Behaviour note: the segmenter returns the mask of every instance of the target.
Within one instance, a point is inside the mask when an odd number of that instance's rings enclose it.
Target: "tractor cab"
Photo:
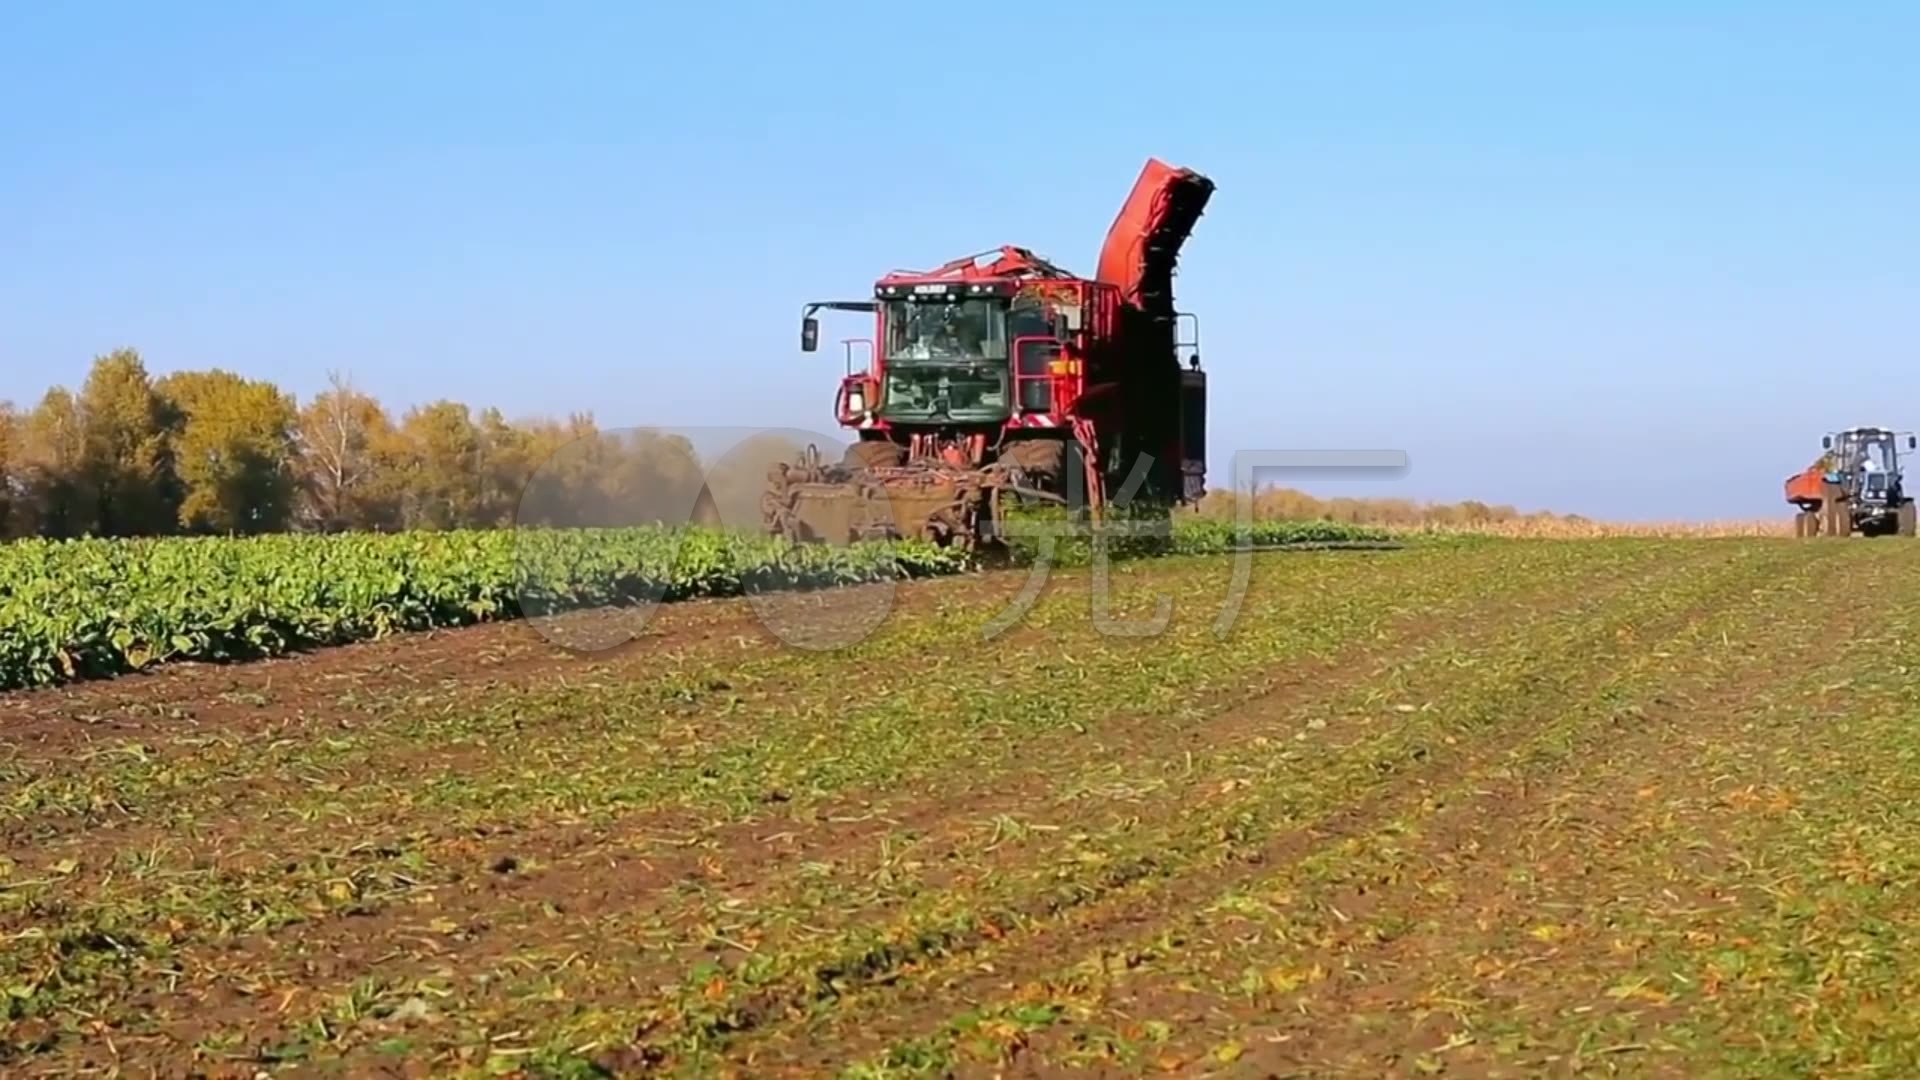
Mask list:
[[[882,283],[878,287],[881,379],[876,411],[879,418],[895,424],[916,425],[1001,423],[1012,414],[1012,389],[1008,360],[1008,297],[1002,288],[937,282],[908,285]]]
[[[818,349],[817,310],[829,309],[870,313],[873,337],[848,340],[849,355],[835,414],[844,427],[872,430],[936,430],[985,432],[996,442],[1002,430],[1028,427],[1061,428],[1065,411],[1082,388],[1080,367],[1068,355],[1093,341],[1081,331],[1093,328],[1089,310],[1104,300],[1112,307],[1112,289],[1077,277],[1025,249],[1010,246],[956,260],[927,271],[895,271],[875,282],[872,300],[810,303],[803,313],[802,350]],[[865,344],[864,365],[854,363],[853,344]]]
[[[1878,427],[1859,427],[1823,438],[1823,445],[1829,455],[1828,481],[1841,487],[1853,503],[1880,506],[1894,505],[1903,498],[1903,470],[1899,452],[1900,437],[1894,431]],[[1909,450],[1916,448],[1915,435],[1908,433],[1904,440]]]

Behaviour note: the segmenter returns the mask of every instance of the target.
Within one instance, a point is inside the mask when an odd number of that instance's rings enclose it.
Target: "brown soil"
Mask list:
[[[1820,632],[1773,641],[1736,659],[1727,671],[1684,669],[1654,698],[1582,733],[1579,744],[1549,765],[1486,770],[1463,764],[1454,774],[1473,781],[1449,797],[1436,789],[1413,813],[1421,822],[1379,865],[1292,890],[1292,903],[1308,913],[1307,944],[1253,947],[1291,973],[1319,973],[1291,995],[1237,1002],[1152,973],[1102,994],[1097,1008],[1108,1016],[1178,1019],[1188,1028],[1156,1056],[1169,1068],[1247,1076],[1416,1076],[1427,1074],[1527,1077],[1587,1069],[1650,1076],[1692,1075],[1653,1039],[1559,1040],[1555,1025],[1568,1016],[1594,1031],[1610,1023],[1647,1031],[1683,1016],[1679,1006],[1616,991],[1635,974],[1634,956],[1604,934],[1561,924],[1603,923],[1609,906],[1703,914],[1736,902],[1726,894],[1689,888],[1684,866],[1650,879],[1634,848],[1645,839],[1651,806],[1710,804],[1727,779],[1690,766],[1691,748],[1751,739],[1754,705],[1779,691],[1781,673],[1817,656],[1824,642],[1853,640],[1875,623],[1871,613],[1849,606],[1830,610]],[[1007,1075],[1047,1075],[1070,1046],[1044,1032],[1024,1044]],[[1212,927],[1213,938],[1256,943],[1271,932],[1258,919]],[[1504,1050],[1478,1025],[1491,1019],[1529,1036]],[[1229,1043],[1239,1048],[1229,1068],[1209,1053]],[[1697,859],[1725,858],[1697,838]],[[1782,797],[1738,792],[1758,804]]]
[[[682,602],[629,611],[599,611],[566,616],[547,629],[516,621],[416,633],[240,664],[175,663],[142,673],[54,688],[0,694],[0,760],[45,760],[83,752],[95,745],[139,741],[155,747],[222,734],[298,735],[305,727],[326,728],[345,702],[401,698],[407,689],[455,685],[483,694],[489,686],[549,683],[595,668],[610,676],[631,675],[666,657],[750,655],[780,644],[755,606],[739,598]],[[832,623],[832,612],[883,601],[893,589],[891,619],[924,615],[948,604],[982,600],[1018,591],[1019,575],[993,574],[794,594],[770,599],[782,627],[806,622],[811,608],[818,622]],[[617,647],[578,652],[554,641],[599,642],[632,637]]]
[[[804,1072],[864,1058],[917,1033],[934,1030],[953,1015],[1043,981],[1088,957],[1119,953],[1183,922],[1199,904],[1362,835],[1421,807],[1462,776],[1477,775],[1506,758],[1512,745],[1496,733],[1473,743],[1432,753],[1376,790],[1345,803],[1327,817],[1276,836],[1222,864],[1182,875],[1162,888],[1128,890],[1004,938],[927,965],[911,985],[880,991],[872,1003],[843,1005],[831,1040],[819,1045],[778,1034],[756,1049],[756,1063],[769,1069],[792,1068]],[[1242,731],[1275,728],[1274,701],[1253,701],[1228,724]],[[1357,922],[1394,898],[1364,892],[1344,895],[1342,913]],[[1511,825],[1503,798],[1496,796],[1469,804],[1474,813]],[[1365,730],[1329,731],[1324,744],[1332,751],[1357,744],[1369,734]],[[1580,675],[1579,685],[1594,688],[1613,673],[1598,665]],[[1658,625],[1635,627],[1638,637],[1652,638],[1663,632]],[[1506,795],[1529,792],[1529,778],[1520,776]],[[1545,598],[1545,605],[1565,604],[1564,595]],[[1677,629],[1689,616],[1669,619],[1667,625]],[[1162,744],[1151,752],[1167,754]]]
[[[470,873],[438,885],[431,916],[471,929],[456,938],[423,934],[421,917],[403,906],[360,917],[304,923],[254,938],[229,958],[239,968],[258,973],[265,961],[298,962],[300,983],[318,989],[378,971],[386,978],[416,978],[448,966],[478,971],[510,954],[538,947],[556,928],[543,912],[564,911],[567,926],[584,927],[611,915],[634,921],[663,916],[688,942],[652,957],[636,977],[670,983],[697,956],[739,958],[739,945],[703,940],[670,888],[695,882],[745,904],[789,885],[792,869],[810,861],[864,869],[879,861],[878,838],[902,833],[917,837],[915,857],[937,868],[924,879],[927,889],[954,884],[950,877],[980,869],[956,857],[994,816],[1046,809],[1072,775],[1100,761],[1166,751],[1170,736],[1164,716],[1115,716],[1083,738],[1034,745],[1011,773],[959,777],[936,793],[862,790],[808,809],[800,819],[774,812],[714,826],[689,811],[646,812],[605,831],[560,824],[475,840]],[[1448,612],[1410,616],[1389,633],[1390,649],[1369,641],[1278,674],[1257,689],[1224,692],[1198,706],[1209,718],[1177,734],[1181,752],[1201,752],[1272,732],[1287,712],[1307,702],[1329,700],[1412,658],[1447,632],[1486,636],[1563,602],[1559,589],[1551,586],[1541,594],[1495,598]],[[196,1011],[194,1030],[253,1019],[258,1001],[232,992]],[[543,853],[538,874],[482,872],[518,851]],[[435,947],[409,964],[393,961],[426,939]],[[865,907],[856,914],[864,921],[880,919],[885,911]],[[189,952],[188,964],[215,962]],[[1084,809],[1051,806],[1065,814],[1084,814]],[[1618,592],[1630,583],[1600,586]]]
[[[5,1054],[34,1041],[0,1024],[0,1068],[114,1066],[130,1073],[183,1068],[198,1040],[245,1032],[235,1055],[296,1036],[368,979],[401,986],[535,966],[570,949],[614,954],[611,975],[555,975],[556,988],[586,994],[527,1006],[531,1026],[583,1009],[656,999],[703,957],[736,962],[755,949],[710,924],[713,902],[795,904],[802,866],[829,863],[856,880],[886,873],[890,840],[911,838],[918,893],[966,896],[1001,874],[1038,872],[1069,852],[1066,833],[1134,817],[1159,826],[1240,796],[1181,783],[1173,764],[1293,733],[1308,710],[1363,693],[1392,671],[1420,663],[1442,639],[1489,646],[1580,601],[1616,599],[1687,572],[1685,556],[1647,578],[1561,581],[1534,593],[1499,593],[1401,619],[1373,639],[1185,701],[1181,717],[1119,712],[1080,733],[1035,738],[1007,763],[896,788],[852,787],[813,803],[770,788],[759,810],[644,809],[599,824],[559,817],[456,836],[400,805],[287,833],[281,852],[327,853],[344,867],[379,862],[377,853],[344,854],[325,831],[340,826],[375,847],[402,828],[439,870],[356,912],[324,914],[280,928],[205,939],[183,930],[163,972],[140,971],[102,1011],[150,1022],[9,1063]],[[1144,971],[1137,981],[1103,994],[1097,1008],[1115,1015],[1181,1018],[1186,1027],[1165,1056],[1198,1069],[1217,1035],[1240,1034],[1247,1043],[1231,1072],[1257,1075],[1400,1074],[1443,1049],[1462,1026],[1422,997],[1471,948],[1498,949],[1527,898],[1504,876],[1517,862],[1570,878],[1579,875],[1578,830],[1631,834],[1632,793],[1580,788],[1569,804],[1567,770],[1509,767],[1519,729],[1504,723],[1457,745],[1432,746],[1326,811],[1172,878],[1117,890],[912,964],[894,985],[854,990],[816,1021],[772,995],[755,1027],[731,1032],[727,1051],[753,1075],[816,1075],[930,1031],[972,1004],[1002,1001],[1089,958],[1118,952],[1203,917],[1208,902],[1411,817],[1422,821],[1406,877],[1325,882],[1314,902],[1339,912],[1342,928],[1297,956],[1335,973],[1277,1013],[1271,1003],[1233,1005]],[[182,758],[205,736],[313,738],[342,723],[343,702],[401,701],[416,687],[478,700],[494,687],[558,685],[590,668],[602,679],[643,679],[667,659],[721,663],[762,653],[774,640],[750,606],[734,601],[669,606],[654,613],[645,636],[615,651],[575,657],[515,623],[412,637],[254,665],[177,667],[149,676],[0,698],[16,760],[57,762],[130,741]],[[1727,723],[1766,677],[1757,660],[1731,681],[1681,665],[1674,685],[1619,721],[1582,722],[1621,776],[1656,777],[1680,723]],[[10,845],[14,864],[39,876],[67,857],[101,863],[167,837],[152,825],[126,820],[82,834],[76,822]],[[228,873],[271,868],[247,809],[277,797],[268,784],[195,828],[196,864]],[[1014,594],[1025,576],[903,585],[893,617],[938,618],[952,605]],[[1515,725],[1587,699],[1616,673],[1601,662],[1542,681],[1539,700],[1516,702]],[[1062,1074],[1071,1046],[1040,1031],[984,1076]],[[502,757],[502,749],[405,745],[380,766],[410,774]],[[1173,779],[1115,799],[1066,797],[1111,766]],[[1001,814],[1061,827],[982,859],[981,840]],[[1313,745],[1334,756],[1383,736],[1386,726],[1335,723],[1315,733]],[[888,902],[820,911],[808,934],[885,923]],[[642,1072],[658,1050],[643,1033],[631,1046],[603,1046],[593,1057]],[[6,879],[0,875],[0,949],[32,932],[37,911],[4,907]],[[1432,662],[1410,676],[1427,699],[1444,695],[1456,676]],[[1681,611],[1630,630],[1649,643],[1703,616]],[[352,1074],[387,1075],[363,1042],[347,1051]],[[80,874],[62,902],[75,905],[112,882]],[[253,1075],[252,1063],[226,1071],[217,1052],[198,1060],[210,1075]],[[1389,916],[1416,929],[1375,940],[1365,930]],[[1358,1013],[1392,1018],[1392,1031],[1336,1023]],[[1001,642],[1019,648],[1042,631],[1021,627]],[[253,840],[246,856],[223,856],[226,840]],[[494,1028],[481,1043],[510,1044],[518,1033]],[[1589,943],[1570,942],[1547,954],[1570,958]],[[1769,657],[1795,656],[1791,642],[1773,642]],[[399,1076],[436,1073],[417,1059]],[[1843,634],[1853,625],[1837,614],[1826,630]]]

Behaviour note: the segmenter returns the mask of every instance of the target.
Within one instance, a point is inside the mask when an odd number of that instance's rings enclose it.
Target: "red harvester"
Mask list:
[[[1093,279],[1076,276],[1023,248],[1008,246],[923,271],[894,271],[876,281],[871,300],[810,302],[803,311],[802,350],[816,351],[821,309],[873,314],[868,367],[855,371],[851,355],[835,401],[836,420],[858,436],[839,462],[825,462],[812,446],[800,461],[773,468],[762,506],[768,531],[800,540],[848,541],[865,538],[920,537],[972,547],[995,544],[1012,504],[1058,503],[1097,517],[1112,500],[1172,507],[1204,493],[1206,386],[1197,351],[1197,319],[1191,340],[1180,339],[1172,289],[1176,258],[1215,188],[1199,173],[1149,159],[1106,238]]]

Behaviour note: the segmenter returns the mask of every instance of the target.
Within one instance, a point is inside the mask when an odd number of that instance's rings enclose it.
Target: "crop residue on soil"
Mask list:
[[[1920,662],[1920,550],[1903,545],[1622,539],[1261,556],[1231,634],[1213,633],[1231,572],[1225,559],[1178,559],[1114,574],[1111,619],[1146,621],[1169,596],[1173,617],[1156,636],[1107,635],[1089,615],[1086,571],[1059,574],[1014,629],[983,636],[1023,584],[1017,574],[904,584],[879,631],[840,651],[783,648],[743,600],[662,609],[633,643],[597,657],[571,656],[512,624],[8,697],[0,754],[0,1071],[28,1075],[304,1072],[536,1075],[903,1073],[1090,1068],[1294,1075],[1845,1072],[1920,1053],[1920,1024],[1901,1003],[1920,955],[1896,929],[1920,915],[1920,812],[1906,809],[1920,742],[1910,727],[1911,672]]]

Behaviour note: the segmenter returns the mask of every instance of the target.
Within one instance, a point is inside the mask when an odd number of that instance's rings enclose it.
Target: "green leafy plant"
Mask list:
[[[383,637],[392,633],[558,613],[585,608],[901,580],[965,572],[976,564],[970,555],[917,539],[830,547],[702,528],[635,527],[602,529],[464,530],[431,532],[22,542],[0,547],[0,689],[17,689],[136,671],[169,661],[232,661]],[[1149,520],[1117,513],[1104,531],[1069,527],[1051,559],[1057,565],[1086,564],[1098,543],[1114,558],[1226,552],[1243,544],[1265,546],[1374,538],[1374,531],[1325,522],[1262,522],[1244,534],[1233,525],[1194,518]],[[1016,536],[1015,559],[1033,559],[1036,542]]]
[[[172,660],[220,661],[253,658],[425,629],[605,605],[838,585],[952,573],[965,568],[962,556],[918,541],[822,548],[709,530],[635,528],[596,530],[469,531],[374,534],[21,542],[0,549],[0,688],[21,688],[133,671]]]

